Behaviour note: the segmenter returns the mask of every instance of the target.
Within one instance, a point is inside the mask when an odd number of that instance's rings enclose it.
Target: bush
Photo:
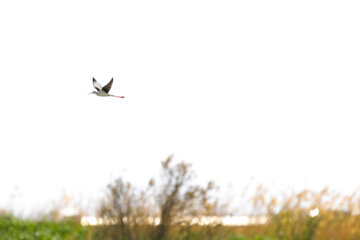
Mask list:
[[[219,214],[220,205],[218,199],[213,197],[212,193],[215,189],[215,185],[211,182],[205,187],[191,183],[194,178],[194,173],[191,169],[190,165],[183,162],[173,164],[171,156],[161,164],[161,172],[158,185],[154,179],[150,179],[148,187],[144,190],[137,190],[129,183],[120,178],[109,185],[107,190],[107,194],[102,203],[99,214],[103,219],[107,219],[113,223],[108,226],[104,226],[102,230],[102,237],[109,239],[122,239],[126,240],[149,239],[155,240],[174,239],[211,239],[218,234],[219,228],[216,226],[220,224],[215,222],[214,226],[198,226],[190,224],[193,219],[199,216],[215,216]],[[151,221],[155,219],[159,219],[157,223]]]

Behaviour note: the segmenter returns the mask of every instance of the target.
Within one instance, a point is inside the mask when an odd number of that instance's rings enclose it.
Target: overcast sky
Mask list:
[[[278,189],[307,187],[316,189],[328,186],[341,191],[352,191],[358,187],[360,148],[360,70],[360,1],[240,1],[185,0],[179,1],[47,1],[0,1],[0,76],[2,90],[0,96],[1,115],[0,134],[1,153],[0,178],[0,208],[11,207],[19,211],[28,211],[59,197],[62,191],[95,199],[110,180],[122,175],[140,186],[150,177],[156,175],[162,160],[173,153],[176,161],[184,160],[193,164],[200,183],[212,179],[223,186],[232,185],[234,189],[241,189],[253,179]],[[92,76],[104,85],[113,77],[114,83],[110,93],[117,95],[125,95],[125,99],[103,98],[87,94],[93,90]],[[8,199],[15,194],[17,200],[13,202]]]

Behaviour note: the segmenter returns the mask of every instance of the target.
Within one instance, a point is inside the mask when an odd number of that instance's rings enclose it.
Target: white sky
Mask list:
[[[230,184],[240,191],[254,177],[256,181],[281,189],[291,186],[317,188],[328,186],[343,191],[352,191],[358,187],[360,148],[360,69],[360,1],[287,1],[199,1],[195,0],[167,1],[15,1],[0,1],[0,75],[2,90],[0,96],[1,116],[0,133],[1,154],[0,177],[0,207],[12,207],[19,211],[28,211],[58,197],[63,190],[89,198],[101,195],[101,191],[110,180],[122,174],[137,184],[143,184],[148,178],[157,174],[161,160],[174,153],[176,160],[184,160],[193,164],[200,183],[213,179],[223,186]],[[92,76],[104,85],[114,76],[112,94],[125,95],[126,99],[104,98],[86,94],[93,91]],[[10,202],[10,195],[17,191],[17,203]]]

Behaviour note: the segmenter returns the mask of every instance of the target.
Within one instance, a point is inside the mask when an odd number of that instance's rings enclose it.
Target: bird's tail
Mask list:
[[[120,98],[124,98],[126,97],[122,96],[111,95],[109,96]]]

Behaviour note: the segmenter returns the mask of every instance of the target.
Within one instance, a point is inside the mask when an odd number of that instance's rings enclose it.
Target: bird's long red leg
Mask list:
[[[124,98],[126,97],[122,96],[111,95],[109,96],[120,98]]]

